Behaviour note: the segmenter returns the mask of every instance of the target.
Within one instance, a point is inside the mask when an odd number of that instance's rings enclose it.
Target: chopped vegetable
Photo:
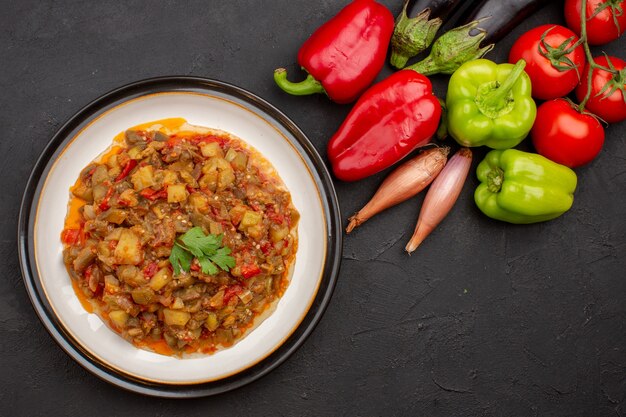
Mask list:
[[[174,326],[185,326],[191,317],[190,313],[183,311],[168,309],[163,309],[164,320],[167,325]]]
[[[115,183],[120,182],[127,177],[130,173],[137,165],[137,161],[135,160],[129,160],[119,175],[115,178]]]

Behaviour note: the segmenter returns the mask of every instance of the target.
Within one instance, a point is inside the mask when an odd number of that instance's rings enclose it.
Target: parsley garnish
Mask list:
[[[189,272],[193,258],[197,259],[204,274],[214,275],[218,273],[220,268],[228,273],[230,268],[235,267],[235,259],[230,255],[231,251],[228,247],[222,245],[222,239],[223,235],[204,234],[203,230],[199,227],[194,227],[176,239],[170,255],[169,260],[174,270],[174,275],[179,275],[182,270]]]

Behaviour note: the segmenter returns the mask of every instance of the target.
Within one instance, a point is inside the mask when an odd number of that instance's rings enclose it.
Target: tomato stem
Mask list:
[[[587,77],[587,89],[585,97],[578,106],[578,110],[581,114],[585,111],[585,107],[591,96],[593,71],[596,69],[606,71],[616,76],[616,71],[610,68],[605,67],[596,63],[591,52],[587,39],[587,0],[581,0],[581,38],[583,47],[589,66]]]

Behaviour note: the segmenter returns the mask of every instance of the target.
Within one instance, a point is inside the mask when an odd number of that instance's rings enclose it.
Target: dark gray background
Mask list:
[[[50,338],[35,315],[22,284],[16,252],[16,223],[21,195],[34,161],[58,127],[82,106],[115,87],[150,76],[191,74],[227,81],[251,90],[279,107],[305,131],[323,156],[326,143],[350,108],[333,104],[323,97],[295,98],[282,93],[272,84],[272,69],[285,64],[293,71],[297,49],[310,33],[348,2],[343,0],[105,1],[2,1],[0,20],[0,123],[3,133],[0,142],[0,257],[2,261],[0,284],[0,416],[123,416],[339,415],[354,416],[395,415],[418,416],[626,416],[626,219],[626,124],[608,127],[606,145],[598,160],[578,171],[580,183],[573,209],[566,216],[546,224],[520,227],[494,222],[481,215],[473,204],[472,191],[477,182],[473,174],[453,212],[411,258],[402,252],[418,214],[422,196],[381,215],[345,240],[343,267],[332,303],[312,337],[283,366],[260,380],[234,392],[212,398],[183,401],[158,400],[128,393],[98,380],[67,357]],[[368,200],[384,174],[353,184],[336,184],[344,219]],[[562,22],[560,1],[530,19],[497,46],[490,58],[503,61],[514,39],[526,29],[548,22]],[[608,52],[625,58],[626,38],[604,47]],[[447,77],[433,77],[437,92],[443,96]],[[401,0],[385,0],[395,15],[401,8]],[[380,78],[391,72],[387,66]]]

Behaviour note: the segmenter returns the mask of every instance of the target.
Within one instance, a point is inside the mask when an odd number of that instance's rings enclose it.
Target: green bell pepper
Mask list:
[[[475,191],[475,201],[479,209],[488,216],[494,219],[516,224],[526,224],[546,221],[558,217],[570,209],[573,203],[573,196],[577,183],[577,176],[572,170],[537,154],[528,153],[513,149],[507,150],[495,150],[488,153],[483,161],[478,165],[477,176],[481,183]]]
[[[532,91],[530,78],[524,71],[525,61],[521,60],[515,64],[497,64],[484,58],[465,63],[453,74],[450,80],[447,93],[448,127],[450,135],[462,146],[471,147],[485,145],[494,149],[507,149],[518,145],[530,132],[536,117],[536,105],[531,96]]]

